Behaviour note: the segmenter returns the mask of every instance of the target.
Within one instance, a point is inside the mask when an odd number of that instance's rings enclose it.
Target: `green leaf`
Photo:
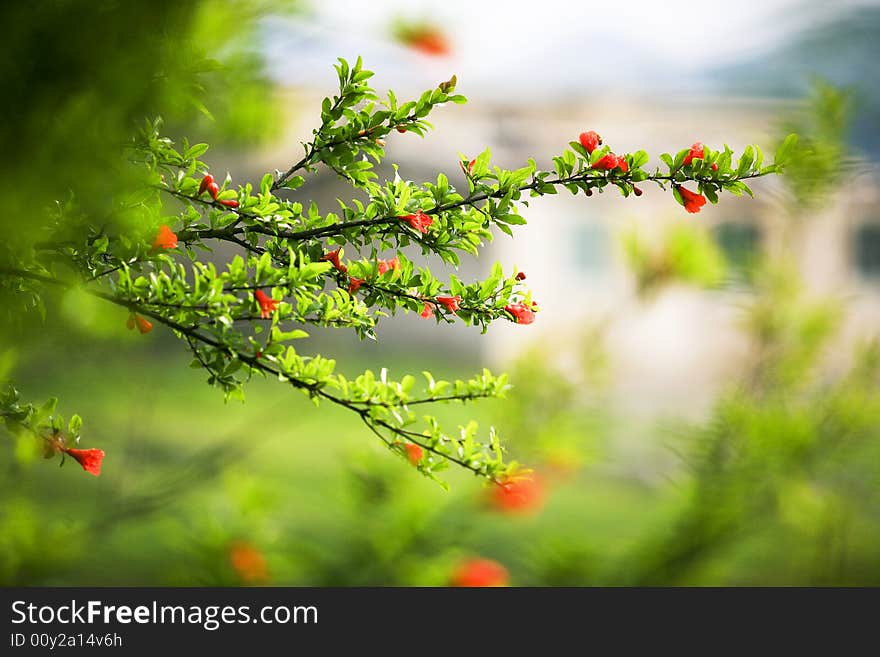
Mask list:
[[[797,145],[798,141],[798,135],[793,133],[788,135],[787,135],[775,153],[774,164],[781,165],[785,164],[789,160]]]

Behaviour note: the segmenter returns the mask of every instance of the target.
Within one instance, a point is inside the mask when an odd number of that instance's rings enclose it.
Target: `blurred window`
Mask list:
[[[572,242],[572,246],[574,250],[573,261],[581,272],[594,274],[606,271],[609,265],[609,237],[607,228],[600,223],[581,220],[575,227]]]
[[[722,251],[729,266],[732,278],[742,281],[749,281],[760,254],[762,236],[762,231],[757,224],[749,221],[723,222],[713,228],[713,233],[717,244]]]
[[[866,223],[857,227],[854,236],[854,249],[855,265],[858,272],[862,277],[873,280],[880,280],[880,223]]]

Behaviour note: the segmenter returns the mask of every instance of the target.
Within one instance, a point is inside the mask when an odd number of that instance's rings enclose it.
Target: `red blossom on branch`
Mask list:
[[[260,308],[262,319],[268,319],[277,308],[280,302],[279,300],[275,300],[268,296],[261,290],[256,290],[254,293],[255,298]]]
[[[421,318],[428,319],[434,316],[435,312],[435,309],[433,304],[429,302],[425,302],[422,312],[420,314]]]
[[[507,569],[497,562],[489,559],[467,559],[459,564],[452,573],[450,582],[453,587],[499,587],[508,585],[509,577]]]
[[[516,274],[515,278],[517,281],[521,281],[526,280],[526,274],[521,271]]]
[[[214,183],[214,177],[210,174],[206,174],[202,179],[199,187],[197,196],[200,196],[208,189],[209,185]]]
[[[148,333],[153,329],[153,324],[145,318],[131,312],[127,320],[126,325],[129,330],[134,330],[136,327],[142,335]]]
[[[542,506],[545,498],[545,490],[542,482],[533,477],[528,477],[508,480],[490,489],[490,501],[494,508],[503,512],[520,513],[534,511]]]
[[[403,221],[409,224],[414,229],[424,234],[428,232],[428,228],[433,224],[433,219],[420,209],[414,214],[410,214],[398,217]]]
[[[505,306],[504,310],[514,316],[516,323],[523,324],[530,324],[534,322],[535,317],[535,313],[532,308],[527,307],[524,303],[520,302]]]
[[[99,476],[103,459],[105,455],[105,451],[98,449],[87,449],[65,448],[62,450],[77,461],[85,471],[95,476]]]
[[[675,186],[681,196],[685,210],[690,213],[698,213],[702,207],[706,204],[707,200],[703,195],[693,192],[681,186]]]
[[[692,163],[693,159],[703,159],[705,154],[704,145],[698,141],[693,144],[682,162],[682,166],[686,166]]]
[[[579,134],[579,141],[580,143],[588,153],[591,153],[603,143],[599,134],[594,131],[587,131]]]
[[[367,281],[364,278],[350,277],[348,291],[351,296]]]
[[[448,311],[452,313],[456,313],[460,308],[460,303],[462,298],[458,295],[452,297],[446,296],[438,296],[436,299],[437,302],[445,307]]]
[[[620,159],[614,153],[608,153],[592,164],[592,169],[601,170],[612,170],[618,167],[620,163]]]
[[[159,229],[154,239],[153,244],[153,249],[173,249],[177,247],[178,243],[178,237],[168,226],[163,224]]]
[[[240,203],[236,200],[230,199],[216,201],[220,204],[230,208],[238,208]]]
[[[347,273],[347,266],[340,262],[341,247],[336,249],[321,256],[319,260],[322,261],[330,261],[334,268],[343,273]]]
[[[407,443],[403,446],[406,452],[407,458],[412,465],[416,466],[420,463],[424,456],[424,451],[422,447],[413,443]]]
[[[379,275],[383,275],[390,270],[399,270],[400,266],[399,259],[396,255],[393,259],[387,260],[377,260],[378,272]]]

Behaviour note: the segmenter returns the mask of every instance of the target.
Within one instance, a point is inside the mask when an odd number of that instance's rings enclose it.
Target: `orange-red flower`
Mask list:
[[[229,553],[230,562],[233,568],[242,581],[249,584],[259,584],[269,582],[269,576],[267,563],[263,554],[251,544],[244,541],[237,541],[230,546]]]
[[[618,167],[619,163],[619,159],[614,153],[608,153],[595,162],[592,166],[593,169],[600,170],[612,170]]]
[[[422,312],[420,314],[421,318],[428,319],[434,316],[435,310],[434,305],[429,302],[425,302]]]
[[[105,451],[98,449],[86,449],[64,448],[63,451],[77,461],[85,471],[95,476],[99,476],[103,459],[105,455]]]
[[[499,587],[508,585],[509,576],[506,568],[497,562],[489,559],[467,559],[459,564],[452,573],[451,580],[452,586],[461,587]]]
[[[350,279],[348,291],[351,296],[360,288],[363,283],[365,283],[365,279],[361,278],[353,277],[353,275]]]
[[[704,145],[700,142],[695,142],[690,148],[682,163],[682,167],[691,164],[692,160],[696,158],[703,159],[705,151],[704,150]]]
[[[598,146],[602,145],[602,138],[594,131],[588,131],[580,134],[579,139],[580,143],[588,153],[592,153]]]
[[[214,177],[210,174],[206,174],[201,181],[198,190],[198,196],[201,196],[208,188],[210,184],[214,183]]]
[[[385,273],[390,270],[399,270],[400,266],[399,259],[396,255],[393,259],[389,260],[377,260],[378,272],[379,275],[383,275]]]
[[[422,447],[413,443],[406,443],[404,446],[408,460],[413,466],[417,466],[424,456],[424,451]]]
[[[227,199],[225,200],[218,200],[218,203],[227,207],[234,208],[239,208],[239,201],[232,199]]]
[[[677,186],[676,188],[681,196],[685,210],[690,213],[698,213],[702,207],[706,204],[707,200],[703,195],[693,192],[681,186]]]
[[[347,273],[347,266],[340,262],[340,256],[341,248],[338,248],[321,256],[319,260],[322,261],[328,261],[339,271],[343,273]]]
[[[263,291],[258,289],[254,293],[255,298],[260,308],[261,313],[261,317],[265,319],[271,317],[272,313],[276,310],[280,302],[279,300],[275,300],[268,296]]]
[[[409,224],[414,229],[422,233],[427,233],[429,228],[433,222],[432,218],[420,209],[414,214],[410,214],[398,217],[403,221]]]
[[[490,500],[493,506],[499,511],[515,513],[533,511],[540,507],[543,503],[545,495],[543,483],[533,477],[525,477],[507,480],[490,489]]]
[[[153,248],[158,249],[171,249],[176,248],[178,244],[178,240],[177,236],[168,226],[163,224],[159,229],[153,241]]]
[[[624,156],[620,156],[618,159],[618,168],[624,173],[628,172],[629,168],[628,162]]]
[[[532,308],[527,307],[524,303],[520,302],[505,306],[504,310],[514,316],[516,323],[523,324],[530,324],[534,322],[535,314]]]
[[[437,302],[445,307],[449,312],[453,313],[457,312],[460,308],[460,303],[462,298],[458,295],[452,297],[446,296],[438,296],[436,299]]]

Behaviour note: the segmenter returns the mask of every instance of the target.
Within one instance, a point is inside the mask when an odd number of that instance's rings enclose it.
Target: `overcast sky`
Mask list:
[[[880,0],[836,0],[832,3],[812,0],[710,0],[544,1],[538,2],[459,0],[312,0],[309,17],[271,26],[266,48],[271,68],[280,79],[292,83],[325,85],[329,66],[338,55],[352,57],[362,53],[368,66],[382,73],[381,82],[401,88],[418,87],[452,70],[486,94],[509,93],[516,84],[527,84],[536,93],[562,93],[576,89],[586,81],[600,88],[612,83],[619,88],[670,84],[708,66],[740,60],[768,50],[797,32],[818,25],[858,5],[877,5]],[[428,18],[444,25],[455,51],[447,58],[429,58],[398,47],[390,39],[390,24],[395,17],[414,19]]]

